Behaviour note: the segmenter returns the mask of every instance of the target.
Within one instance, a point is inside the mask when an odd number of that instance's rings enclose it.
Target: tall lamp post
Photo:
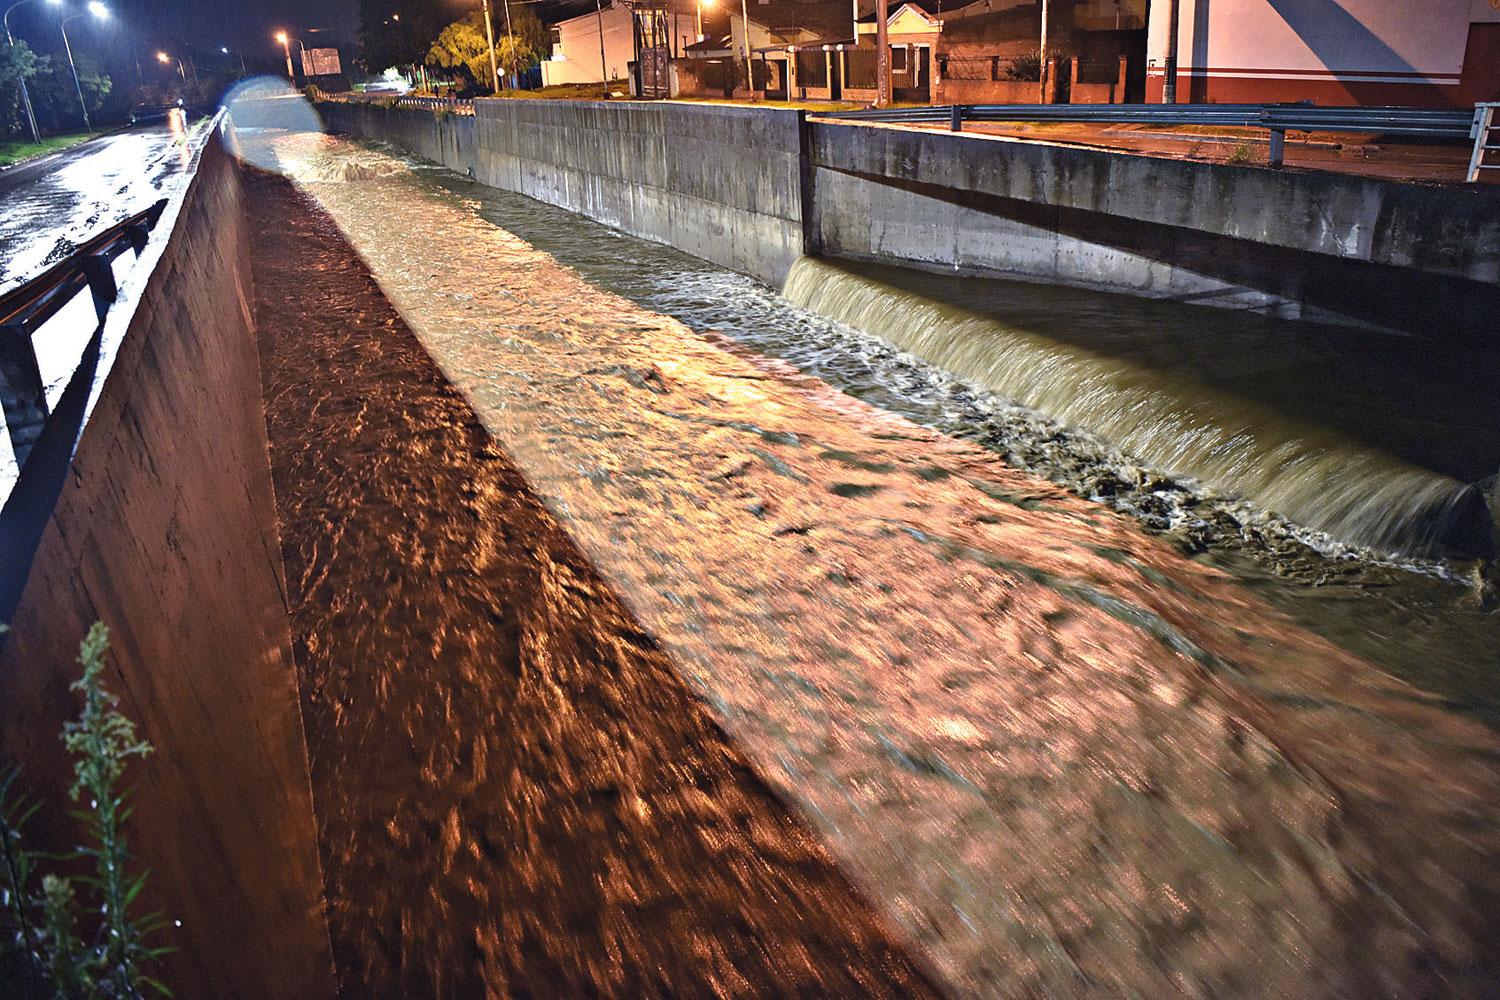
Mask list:
[[[38,143],[40,139],[32,104],[24,77],[18,78],[19,90],[33,141]],[[9,26],[8,18],[13,11],[27,3],[38,2],[38,0],[17,0],[4,10],[3,21],[8,46],[14,47],[14,39]],[[56,6],[61,4],[62,0],[45,0],[50,5]]]
[[[187,81],[187,75],[181,59],[175,59],[167,53],[159,50],[156,54],[156,58],[158,62],[165,66],[169,66],[175,61],[180,76],[185,84]]]
[[[91,123],[72,52],[66,29],[68,22],[88,14],[101,21],[109,19],[109,10],[101,0],[90,0],[86,11],[64,17],[60,23],[66,53],[75,85],[75,91],[78,97],[86,131],[92,131]]]
[[[227,56],[237,56],[241,67],[241,78],[248,76],[243,54],[236,51],[233,51],[226,46],[220,46],[221,53]]]
[[[287,71],[290,83],[295,87],[295,79],[292,62],[290,54],[290,38],[287,32],[283,30],[276,32],[274,39],[283,47]]]
[[[705,7],[711,8],[716,5],[716,0],[697,0],[696,7],[696,22],[697,40],[701,42],[704,38],[703,25],[703,13]]]

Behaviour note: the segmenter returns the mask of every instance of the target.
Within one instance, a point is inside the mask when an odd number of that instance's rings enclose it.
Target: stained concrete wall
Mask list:
[[[687,252],[779,286],[791,264],[803,251],[800,114],[789,110],[666,103],[479,100],[474,118],[356,104],[326,104],[319,107],[331,127],[364,137],[386,140],[486,183],[577,212],[637,236],[671,244]]]
[[[89,399],[76,437],[52,443],[63,473],[0,655],[0,757],[22,765],[22,783],[47,803],[32,832],[37,843],[72,844],[79,837],[67,816],[70,767],[58,738],[63,721],[76,716],[77,643],[95,620],[112,630],[107,682],[157,752],[130,765],[125,781],[137,789],[128,845],[151,876],[139,912],[159,910],[172,922],[156,941],[178,949],[164,961],[163,977],[179,997],[316,998],[335,994],[311,796],[294,670],[249,297],[238,179],[234,162],[210,139],[189,187],[169,205],[96,342],[95,378],[79,381]],[[46,457],[34,454],[17,486],[20,496]]]
[[[1118,154],[1097,150],[911,129],[814,122],[809,127],[811,240],[828,255],[910,262],[960,272],[1014,275],[1213,305],[1260,308],[1286,315],[1352,320],[1421,335],[1465,335],[1493,340],[1492,318],[1500,307],[1500,189],[1406,184],[1324,172],[1295,172]]]
[[[1406,184],[1345,175],[1182,161],[991,137],[802,119],[793,111],[704,105],[501,100],[476,102],[477,118],[347,104],[323,105],[331,126],[366,138],[384,139],[497,187],[518,191],[650,239],[658,240],[777,285],[799,250],[968,273],[1015,276],[1292,316],[1361,323],[1413,334],[1493,340],[1492,317],[1500,312],[1500,189]]]

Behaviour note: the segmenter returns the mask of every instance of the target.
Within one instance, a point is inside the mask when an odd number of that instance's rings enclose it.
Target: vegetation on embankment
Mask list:
[[[40,142],[21,141],[0,139],[0,167],[6,167],[20,162],[65,149],[86,141],[100,134],[94,131],[43,137]]]

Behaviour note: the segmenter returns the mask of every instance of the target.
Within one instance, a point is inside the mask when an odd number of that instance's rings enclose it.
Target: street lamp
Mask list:
[[[83,94],[66,29],[68,22],[88,14],[99,20],[107,20],[110,12],[102,0],[89,0],[86,11],[64,17],[60,22],[60,26],[66,52],[83,116],[86,132],[93,131]]]
[[[289,80],[295,87],[295,79],[292,61],[290,55],[290,38],[287,32],[283,30],[276,32],[274,39],[283,47]]]
[[[39,142],[40,139],[33,108],[24,77],[18,77],[19,89],[32,137],[34,142]],[[11,13],[18,8],[28,3],[37,2],[37,0],[17,0],[6,8],[2,20],[5,30],[7,43],[10,47],[14,48],[14,39],[10,29],[8,19]],[[61,4],[63,0],[45,0],[49,5],[56,6]]]
[[[221,53],[227,56],[237,56],[241,66],[241,77],[248,76],[245,64],[243,54],[236,51],[233,51],[226,46],[220,46]]]
[[[697,38],[700,42],[704,39],[703,24],[702,25],[703,12],[705,7],[712,8],[716,5],[716,0],[697,0],[696,8],[697,28]]]
[[[156,58],[158,62],[164,65],[169,65],[175,61],[180,75],[185,83],[187,79],[185,70],[181,59],[175,59],[163,51],[157,51]]]

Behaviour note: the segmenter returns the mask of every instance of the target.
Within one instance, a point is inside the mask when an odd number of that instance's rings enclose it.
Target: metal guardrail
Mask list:
[[[146,210],[121,221],[87,241],[63,261],[0,296],[0,400],[17,465],[22,467],[50,415],[32,336],[86,288],[91,292],[97,321],[101,324],[119,294],[112,265],[115,259],[131,249],[139,256],[167,203],[164,198]]]
[[[1358,132],[1426,138],[1442,141],[1466,141],[1473,138],[1479,115],[1466,109],[1427,109],[1388,107],[1320,107],[1306,104],[1228,105],[1117,104],[1113,105],[959,105],[817,113],[811,117],[897,124],[945,124],[953,131],[961,131],[965,122],[1063,122],[1260,128],[1270,131],[1270,166],[1279,167],[1284,163],[1284,144],[1287,131],[1324,132]]]

